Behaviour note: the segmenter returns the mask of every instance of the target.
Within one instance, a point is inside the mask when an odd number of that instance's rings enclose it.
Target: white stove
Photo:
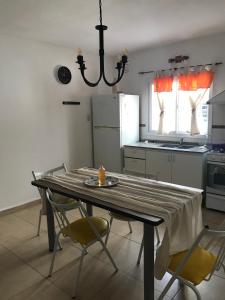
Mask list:
[[[223,211],[225,212],[225,151],[223,148],[218,150],[213,150],[207,153],[207,176],[206,197],[206,207],[218,210]]]
[[[222,150],[218,151],[216,150],[212,150],[208,152],[207,155],[207,161],[214,161],[221,162],[225,162],[225,152],[222,152]]]

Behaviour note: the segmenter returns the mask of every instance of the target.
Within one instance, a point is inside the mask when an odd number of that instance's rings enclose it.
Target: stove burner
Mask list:
[[[214,149],[210,152],[217,153],[225,153],[225,149],[221,148],[217,149]]]
[[[212,147],[213,152],[221,153],[225,153],[225,144],[224,143],[222,144],[213,144]]]

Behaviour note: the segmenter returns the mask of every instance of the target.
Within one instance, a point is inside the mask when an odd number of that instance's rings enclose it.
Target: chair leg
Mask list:
[[[139,252],[137,263],[139,266],[141,258],[144,246],[144,238],[142,238],[142,240]],[[159,228],[155,227],[155,231],[157,239],[157,243],[156,245],[157,247],[160,243],[160,239],[158,229]]]
[[[130,232],[130,233],[134,232],[132,230],[132,227],[130,221],[128,221],[128,224]]]
[[[78,289],[79,282],[81,273],[82,266],[84,258],[87,253],[87,250],[85,248],[82,250],[82,254],[80,260],[78,272],[76,280],[76,283],[74,287],[72,298],[75,299],[77,297]]]
[[[48,277],[51,277],[54,265],[55,258],[59,243],[59,237],[61,233],[60,231],[57,235],[55,240],[53,254],[52,259],[49,271]]]
[[[144,238],[143,236],[142,240],[139,252],[137,263],[139,266],[141,258],[144,246]]]
[[[225,274],[225,266],[222,262],[221,266],[223,267],[224,272]]]
[[[112,224],[113,220],[113,217],[111,216],[109,224],[109,228],[108,232],[106,236],[105,243],[106,246],[108,241],[108,240],[111,229]]]
[[[37,236],[41,235],[40,234],[41,218],[42,218],[42,209],[40,209],[39,216],[38,225]]]
[[[81,207],[78,208],[81,216],[83,219],[85,217],[81,209],[79,208]]]
[[[202,300],[201,296],[197,288],[192,284],[187,281],[184,281],[182,282],[193,290],[197,297],[197,300]]]
[[[106,253],[114,267],[117,273],[118,269],[110,253],[105,244],[102,240],[101,237],[99,238],[98,239]]]
[[[160,243],[160,239],[159,232],[157,227],[155,227],[155,231],[157,239],[157,245],[156,243],[157,247]]]
[[[173,274],[171,278],[160,295],[158,299],[159,300],[163,300],[168,291],[176,279],[176,278]]]

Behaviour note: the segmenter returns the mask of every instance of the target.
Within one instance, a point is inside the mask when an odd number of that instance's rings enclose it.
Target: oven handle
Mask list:
[[[216,162],[212,161],[207,161],[207,164],[215,165],[222,166],[225,168],[225,163]]]

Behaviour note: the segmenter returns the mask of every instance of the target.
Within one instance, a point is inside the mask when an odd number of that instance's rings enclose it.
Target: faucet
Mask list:
[[[184,140],[183,136],[181,139],[180,137],[180,145],[182,145],[184,141]]]

